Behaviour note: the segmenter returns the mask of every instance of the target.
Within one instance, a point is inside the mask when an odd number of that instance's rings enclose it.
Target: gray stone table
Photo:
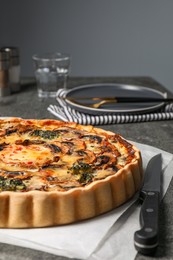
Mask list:
[[[172,119],[167,121],[148,122],[138,123],[132,123],[101,126],[103,129],[114,131],[121,134],[126,138],[142,143],[157,147],[173,154],[173,123]],[[55,119],[55,117],[47,111],[47,108],[50,103],[56,103],[55,99],[42,100],[38,100],[36,86],[32,79],[23,79],[20,92],[15,94],[11,95],[9,100],[4,101],[0,100],[0,117],[13,116],[25,118],[36,118],[40,119],[47,118]],[[135,259],[139,260],[158,259],[173,259],[173,191],[173,181],[171,181],[169,188],[162,202],[161,201],[159,223],[160,228],[159,235],[159,245],[154,257],[147,257],[137,254]],[[70,78],[68,82],[68,87],[70,88],[81,85],[91,83],[120,83],[151,87],[151,88],[163,91],[167,91],[169,96],[173,96],[167,89],[153,79],[148,77],[98,77],[86,78]],[[61,257],[38,251],[5,244],[0,244],[0,259],[11,260],[28,259],[26,260],[34,259],[64,260],[68,258]]]

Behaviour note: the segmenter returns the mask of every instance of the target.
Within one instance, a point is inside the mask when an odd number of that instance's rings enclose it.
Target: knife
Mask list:
[[[141,229],[135,232],[134,237],[134,244],[137,251],[142,254],[146,255],[150,255],[154,252],[158,245],[158,225],[159,207],[160,197],[161,169],[162,161],[161,154],[158,154],[150,160],[145,173],[144,182],[140,192],[139,198],[143,201],[141,208],[140,217],[140,221]]]
[[[115,101],[115,103],[122,103],[141,102],[173,102],[173,98],[160,98],[142,97],[76,97],[71,97],[65,96],[67,97],[60,97],[63,98],[65,100],[74,101],[81,100],[88,101],[86,100],[95,101],[104,100],[111,101]]]

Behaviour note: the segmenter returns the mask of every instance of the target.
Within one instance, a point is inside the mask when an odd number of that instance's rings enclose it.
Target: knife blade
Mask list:
[[[141,189],[139,197],[143,202],[140,213],[140,221],[141,229],[135,232],[134,237],[134,244],[137,251],[142,254],[146,255],[150,255],[154,252],[158,245],[158,225],[159,209],[161,182],[161,171],[162,159],[161,154],[157,154],[150,160],[145,173],[143,185]]]
[[[79,100],[84,101],[89,101],[87,100],[93,101],[106,100],[110,101],[114,100],[116,104],[117,103],[129,103],[134,102],[138,103],[145,102],[143,103],[152,102],[173,102],[173,98],[160,98],[142,97],[76,97],[70,97],[66,96],[65,98],[61,97],[62,99],[71,101],[75,101]]]

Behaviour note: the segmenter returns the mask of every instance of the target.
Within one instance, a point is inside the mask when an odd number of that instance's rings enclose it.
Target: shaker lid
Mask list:
[[[0,61],[8,61],[10,58],[10,54],[7,52],[1,49],[0,50]]]
[[[11,57],[18,57],[19,55],[19,48],[18,47],[14,47],[6,46],[8,47],[3,47],[0,49],[10,54]]]
[[[10,64],[10,54],[2,50],[0,50],[0,70],[5,70],[9,68]]]
[[[20,60],[19,55],[19,48],[15,47],[5,46],[7,47],[2,47],[1,50],[2,50],[9,54],[10,64],[12,66],[20,65],[19,64],[19,58]]]

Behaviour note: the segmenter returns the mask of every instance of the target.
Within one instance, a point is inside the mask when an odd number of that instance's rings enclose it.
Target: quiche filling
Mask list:
[[[25,192],[33,190],[46,191],[65,191],[79,187],[83,187],[97,180],[100,180],[112,175],[135,159],[135,152],[132,145],[125,140],[118,134],[112,134],[101,132],[99,135],[95,130],[89,131],[86,129],[65,125],[54,125],[54,127],[47,125],[42,125],[33,124],[27,119],[24,124],[17,120],[11,124],[7,121],[0,122],[0,192],[6,191]]]

